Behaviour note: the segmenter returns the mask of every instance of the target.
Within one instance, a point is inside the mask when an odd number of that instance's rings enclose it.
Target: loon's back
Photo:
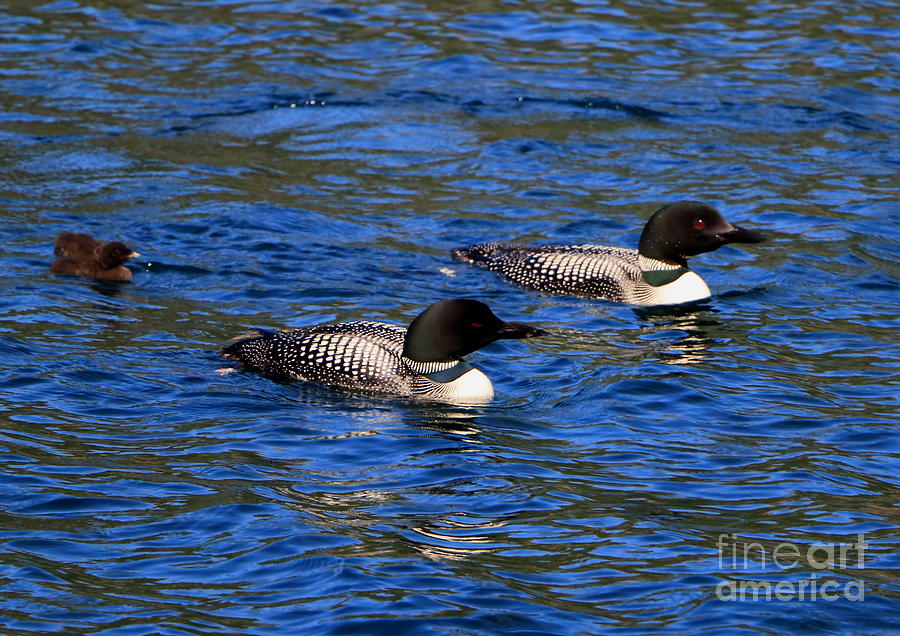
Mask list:
[[[372,321],[351,321],[340,323],[273,331],[260,331],[249,334],[221,350],[223,356],[240,361],[244,365],[275,376],[319,383],[329,386],[356,391],[405,395],[426,395],[439,398],[450,397],[455,388],[445,386],[427,375],[447,372],[452,379],[468,371],[483,377],[479,371],[458,360],[446,362],[417,362],[402,355],[407,327]]]
[[[479,265],[502,276],[509,281],[524,287],[538,291],[569,294],[585,298],[642,304],[638,288],[643,282],[637,250],[594,245],[560,246],[529,246],[498,242],[494,242],[454,249],[451,254],[457,259]]]

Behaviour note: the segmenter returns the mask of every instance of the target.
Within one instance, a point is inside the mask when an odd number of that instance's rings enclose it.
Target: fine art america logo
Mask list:
[[[862,580],[852,580],[826,576],[836,570],[865,569],[865,549],[870,545],[865,542],[864,534],[857,534],[857,542],[802,545],[790,542],[779,543],[767,549],[760,542],[745,542],[733,534],[720,534],[717,541],[719,570],[737,570],[750,574],[757,573],[761,576],[798,567],[808,567],[818,571],[800,580],[783,580],[779,581],[736,579],[723,580],[716,586],[716,596],[721,600],[751,600],[814,601],[819,600],[832,601],[843,598],[849,601],[864,601],[865,586]]]

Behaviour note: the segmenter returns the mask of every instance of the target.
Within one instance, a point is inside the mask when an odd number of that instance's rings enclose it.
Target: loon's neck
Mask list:
[[[435,382],[445,383],[454,381],[474,367],[462,360],[454,360],[443,362],[428,362],[418,361],[404,356],[403,358],[407,365],[414,373],[422,375]]]
[[[456,380],[469,371],[474,368],[465,361],[460,360],[452,366],[425,374],[431,381],[442,383],[448,383]]]
[[[659,260],[640,255],[638,257],[638,264],[645,282],[654,287],[660,287],[671,283],[677,280],[684,274],[690,271],[686,266],[676,264],[672,264]]]

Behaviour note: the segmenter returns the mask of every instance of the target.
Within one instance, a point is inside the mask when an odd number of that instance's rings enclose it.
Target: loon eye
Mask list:
[[[474,321],[472,322],[471,322],[470,326],[474,328],[481,328],[482,326],[482,324],[480,322]]]
[[[704,228],[706,224],[704,220],[698,218],[693,221],[693,227],[698,230],[700,230]]]

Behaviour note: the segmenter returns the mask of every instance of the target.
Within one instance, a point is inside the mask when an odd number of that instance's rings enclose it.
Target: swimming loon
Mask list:
[[[758,243],[767,240],[762,234],[730,224],[710,205],[693,201],[681,201],[664,206],[654,213],[644,227],[637,250],[593,245],[557,246],[532,246],[495,242],[454,249],[450,252],[454,258],[481,266],[498,273],[509,281],[537,291],[561,293],[592,299],[596,298],[642,306],[676,304],[709,298],[710,290],[701,277],[687,267],[687,257],[715,250],[728,243]]]
[[[485,303],[469,299],[451,299],[437,302],[429,306],[406,327],[374,321],[354,321],[274,331],[258,331],[247,335],[221,350],[220,354],[272,375],[315,382],[334,387],[358,391],[422,397],[460,403],[489,401],[493,396],[493,386],[485,374],[463,361],[462,357],[499,339],[509,338],[518,339],[546,335],[543,330],[521,323],[505,322],[498,318]]]
[[[132,272],[123,265],[127,260],[141,255],[119,242],[109,242],[96,239],[84,233],[61,232],[56,238],[54,247],[55,259],[51,266],[52,273],[62,273],[116,281],[132,281]]]

